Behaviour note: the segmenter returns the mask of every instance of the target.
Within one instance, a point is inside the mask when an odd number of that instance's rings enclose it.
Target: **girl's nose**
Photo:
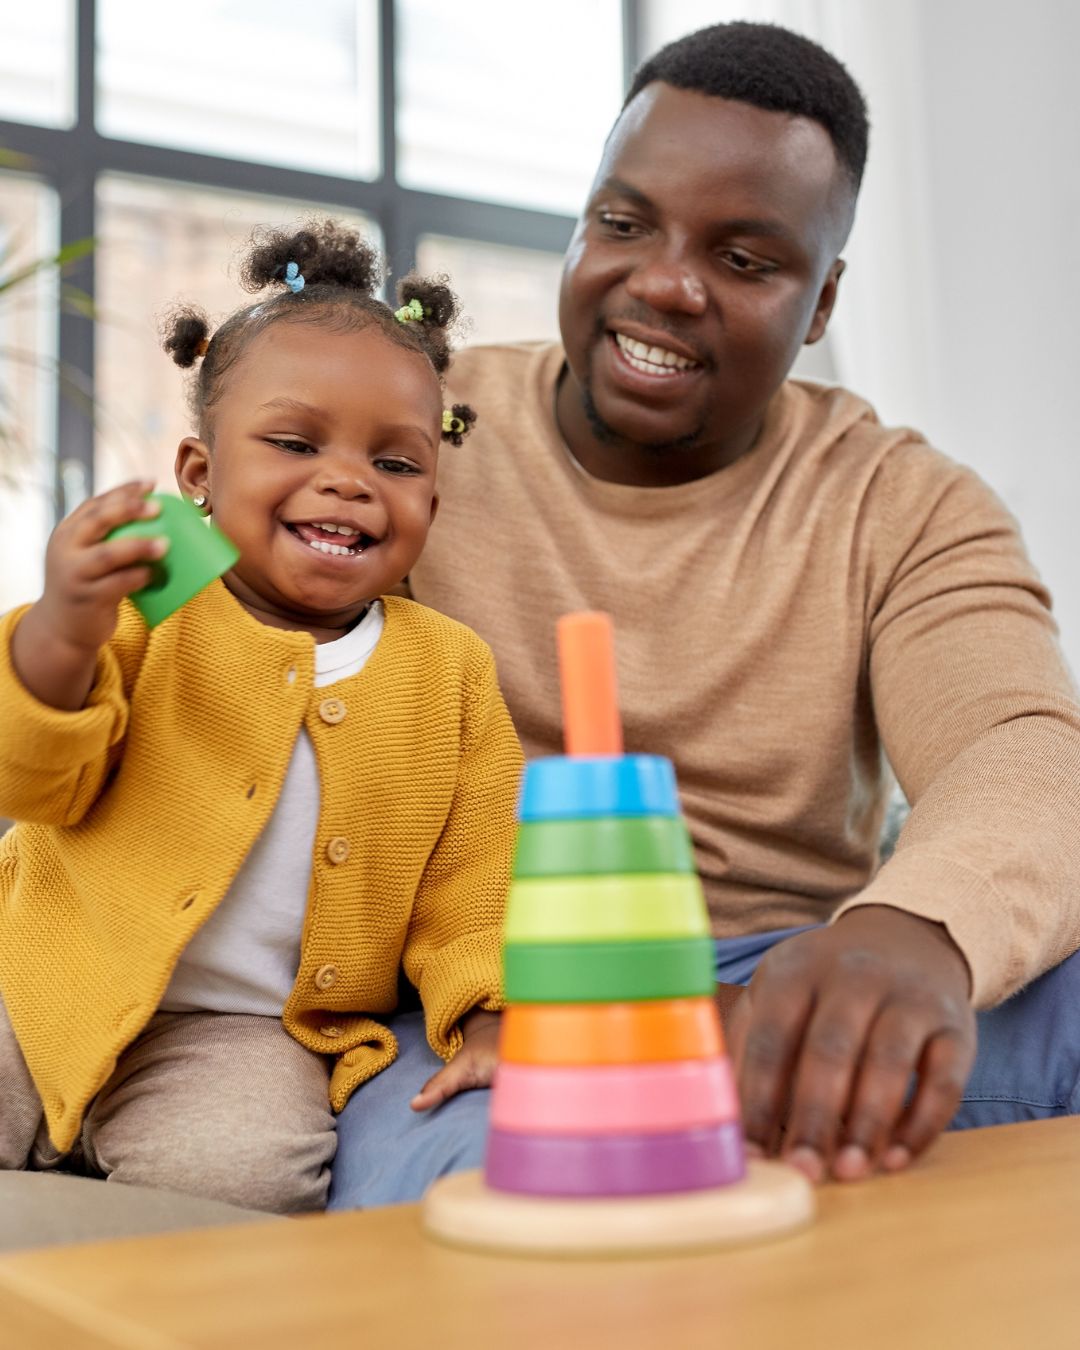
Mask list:
[[[318,490],[348,499],[366,499],[371,497],[373,493],[370,469],[368,465],[357,462],[350,463],[341,461],[331,462],[327,458],[321,466],[317,485]]]

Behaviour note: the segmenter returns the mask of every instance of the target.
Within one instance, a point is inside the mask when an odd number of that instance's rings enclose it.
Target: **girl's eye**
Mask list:
[[[417,466],[407,461],[394,459],[381,458],[375,461],[377,467],[394,475],[414,475],[422,472]]]
[[[298,454],[316,454],[315,448],[303,440],[284,438],[268,438],[268,443],[288,452]]]

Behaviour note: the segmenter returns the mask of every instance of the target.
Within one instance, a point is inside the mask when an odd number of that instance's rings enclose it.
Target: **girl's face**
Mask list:
[[[192,437],[180,443],[176,479],[186,495],[206,492],[215,522],[240,549],[241,558],[224,580],[237,599],[261,621],[279,627],[308,630],[320,641],[338,636],[355,621],[369,601],[402,581],[421,553],[436,507],[435,480],[443,404],[437,377],[425,357],[395,345],[375,325],[345,334],[302,322],[280,322],[257,336],[227,375],[224,391],[213,411],[212,448]]]

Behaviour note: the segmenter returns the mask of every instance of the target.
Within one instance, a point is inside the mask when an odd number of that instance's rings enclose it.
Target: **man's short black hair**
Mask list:
[[[815,42],[777,25],[733,21],[704,28],[668,44],[638,67],[624,103],[624,109],[647,84],[660,81],[681,89],[747,103],[766,110],[785,112],[815,120],[826,129],[856,192],[861,182],[867,153],[869,126],[866,106],[862,93],[843,64]]]

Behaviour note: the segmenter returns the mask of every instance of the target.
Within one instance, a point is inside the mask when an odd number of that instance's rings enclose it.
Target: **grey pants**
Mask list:
[[[249,1208],[280,1213],[320,1210],[325,1208],[336,1141],[335,1122],[328,1103],[328,1061],[296,1044],[276,1018],[222,1013],[172,1013],[155,1015],[145,1032],[120,1056],[116,1070],[91,1104],[84,1121],[79,1146],[66,1159],[59,1156],[47,1137],[41,1103],[3,1006],[0,1001],[0,1170],[48,1169],[73,1164],[90,1175],[226,1201]]]

